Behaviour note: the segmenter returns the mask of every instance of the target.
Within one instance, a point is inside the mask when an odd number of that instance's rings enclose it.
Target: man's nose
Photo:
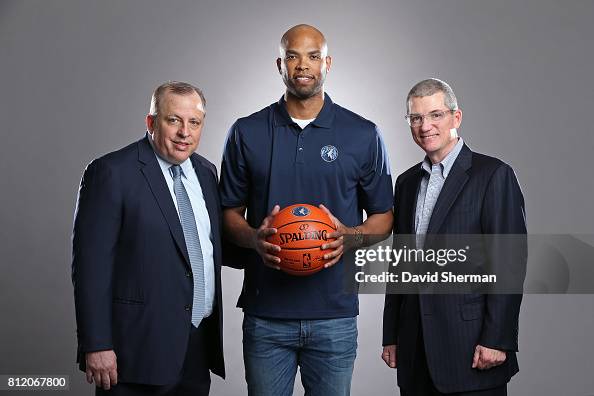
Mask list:
[[[189,136],[189,128],[187,123],[183,122],[181,122],[177,132],[179,135],[184,137]]]
[[[304,59],[299,59],[299,60],[296,66],[296,69],[301,71],[306,70],[309,68],[307,61]]]
[[[423,116],[421,123],[422,122],[420,127],[422,131],[429,131],[432,127],[432,123],[428,120],[427,116]]]

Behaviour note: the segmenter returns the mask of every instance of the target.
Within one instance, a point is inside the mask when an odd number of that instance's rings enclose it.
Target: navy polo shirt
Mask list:
[[[258,112],[247,117],[238,119],[230,129],[225,146],[221,170],[221,200],[224,208],[247,206],[247,222],[256,229],[276,203],[282,208],[299,203],[315,205],[324,204],[346,227],[362,224],[364,211],[369,215],[389,211],[393,205],[392,184],[388,155],[379,132],[375,124],[332,102],[326,94],[324,104],[316,119],[302,130],[289,116],[284,98]],[[310,276],[296,277],[264,266],[260,257],[254,250],[246,249],[236,257],[232,266],[245,268],[244,285],[237,305],[247,313],[264,317],[294,319],[314,319],[351,317],[358,315],[358,296],[344,291],[344,265],[342,260],[335,265]]]

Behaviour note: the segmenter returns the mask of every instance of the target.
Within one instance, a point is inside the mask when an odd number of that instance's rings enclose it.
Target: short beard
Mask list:
[[[299,99],[303,100],[308,99],[319,94],[322,90],[325,79],[325,75],[321,76],[320,80],[317,80],[315,85],[310,88],[298,89],[291,80],[287,77],[283,75],[283,80],[287,89],[291,94]]]

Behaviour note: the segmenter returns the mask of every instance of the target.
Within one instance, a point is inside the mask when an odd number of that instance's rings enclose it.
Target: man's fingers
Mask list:
[[[278,266],[278,263],[279,265],[281,260],[280,258],[276,256],[271,254],[265,253],[263,257],[265,263],[274,266]]]
[[[336,228],[340,227],[339,226],[339,222],[338,222],[336,217],[332,214],[328,208],[327,208],[322,204],[319,205],[319,206],[330,218],[333,222]]]
[[[274,216],[276,216],[280,210],[280,206],[279,205],[275,205],[269,215],[265,217],[260,226],[265,228],[269,226],[269,225],[273,220]]]
[[[488,348],[478,345],[477,345],[475,349],[475,354],[473,359],[473,363],[472,367],[482,370],[486,370],[499,365],[503,363],[506,359],[506,353],[495,349]]]
[[[385,346],[382,351],[381,356],[382,360],[387,364],[389,364],[389,352],[387,348]]]
[[[327,238],[330,239],[336,239],[340,238],[344,235],[343,232],[339,231],[334,231],[328,234],[327,233]]]
[[[257,233],[257,237],[264,240],[269,236],[274,234],[278,231],[277,230],[276,228],[260,228]]]
[[[324,263],[324,268],[326,269],[331,267],[336,264],[339,260],[339,258],[336,258],[330,261],[325,264]]]
[[[277,253],[281,251],[281,250],[280,246],[267,242],[262,242],[260,246],[261,246],[262,251],[266,253],[266,252],[271,253]]]
[[[382,355],[382,358],[386,364],[387,365],[392,368],[396,368],[396,346],[394,345],[389,345],[384,347]]]
[[[93,377],[95,384],[97,387],[101,387],[102,385],[101,379],[102,381],[100,370],[99,372],[98,370],[93,372]]]
[[[256,241],[257,245],[256,248],[258,251],[269,252],[278,252],[281,250],[280,246],[274,244],[266,241],[266,238],[270,235],[276,234],[277,230],[273,228],[269,228],[265,229],[258,230],[257,236],[258,240]]]
[[[320,203],[319,208],[323,210],[327,215],[332,216],[332,214],[322,203],[321,205]]]
[[[265,266],[276,270],[280,270],[280,267],[279,267],[277,262],[272,260],[273,259],[265,259],[263,262]],[[274,257],[274,256],[267,255],[267,256]]]
[[[395,353],[390,353],[389,360],[389,367],[394,368],[396,368],[396,358]]]
[[[477,346],[475,349],[473,357],[472,366],[472,368],[478,368],[479,359],[480,355],[480,348]]]
[[[267,266],[276,269],[280,269],[279,265],[281,261],[281,259],[275,255],[274,254],[266,253],[266,251],[265,250],[262,254],[263,263]],[[274,247],[277,245],[271,245]]]
[[[110,381],[112,385],[116,385],[118,383],[118,379],[117,368],[114,367],[114,368],[109,371],[109,375]]]
[[[273,217],[269,215],[264,218],[261,224],[260,228],[265,228],[269,227],[269,226],[273,219]]]
[[[486,358],[486,351],[482,350],[481,350],[479,354],[479,360],[478,358],[477,368],[481,370],[484,370],[489,368],[489,364]]]
[[[483,352],[482,356],[483,364],[484,368],[490,368],[493,364],[495,361],[495,355],[493,351],[491,350],[487,350]]]
[[[394,368],[396,367],[396,353],[395,349],[393,350],[389,350],[388,357],[388,363],[389,367]]]
[[[344,244],[344,238],[342,237],[340,237],[335,240],[331,242],[321,245],[321,249],[323,250],[330,249],[336,249],[343,246]]]
[[[87,367],[86,374],[86,379],[89,384],[92,384],[93,382],[93,376],[92,371],[88,368]]]
[[[336,257],[330,261],[328,263],[324,264],[324,268],[328,268],[336,264],[340,259],[342,255],[341,253],[338,257]]]
[[[108,390],[110,389],[110,379],[109,372],[107,371],[105,371],[101,373],[101,381],[103,388],[103,389]]]
[[[265,265],[272,268],[277,269],[281,268],[277,265],[281,262],[280,258],[274,255],[281,251],[280,246],[265,241],[265,235],[268,231],[270,235],[276,232],[276,229],[262,229],[258,231],[258,239],[256,247],[257,252],[261,257]]]
[[[338,257],[342,255],[344,250],[343,245],[340,245],[339,247],[331,252],[324,254],[324,259],[332,259]]]
[[[482,359],[484,368],[487,369],[500,365],[505,361],[505,354],[503,354],[498,351],[491,351],[491,350],[484,353]]]

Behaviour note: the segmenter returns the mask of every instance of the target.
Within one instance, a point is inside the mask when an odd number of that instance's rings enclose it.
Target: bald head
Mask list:
[[[283,34],[280,44],[280,56],[277,60],[277,68],[282,77],[287,89],[287,94],[300,100],[305,100],[316,96],[323,102],[323,86],[327,72],[331,69],[331,57],[327,55],[327,46],[325,37],[319,30],[309,25],[301,24],[291,28]]]
[[[291,44],[297,42],[305,40],[317,43],[322,50],[322,55],[323,57],[327,56],[328,49],[327,48],[327,42],[323,34],[316,28],[310,25],[304,24],[300,24],[290,28],[290,29],[285,32],[281,38],[280,45],[280,53],[282,58],[285,54],[286,50],[291,47]]]

